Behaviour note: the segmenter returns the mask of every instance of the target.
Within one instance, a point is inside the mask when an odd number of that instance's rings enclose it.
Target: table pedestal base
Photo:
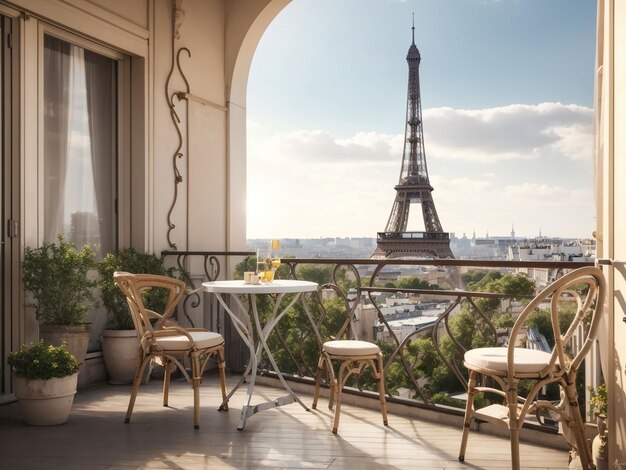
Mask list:
[[[254,405],[247,405],[243,407],[239,424],[237,427],[237,430],[244,430],[247,418],[261,411],[268,409],[290,404],[296,402],[293,396],[287,395],[271,401],[269,401]],[[304,408],[308,411],[311,411],[307,408]]]

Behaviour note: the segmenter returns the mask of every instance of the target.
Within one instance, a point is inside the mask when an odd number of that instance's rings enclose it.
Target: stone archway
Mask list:
[[[227,123],[227,156],[228,162],[227,191],[227,210],[229,217],[227,224],[227,250],[244,249],[246,242],[246,108],[247,85],[250,68],[254,54],[261,38],[272,21],[291,0],[258,0],[254,2],[234,2],[227,7],[225,39],[225,62],[227,105],[228,112]]]

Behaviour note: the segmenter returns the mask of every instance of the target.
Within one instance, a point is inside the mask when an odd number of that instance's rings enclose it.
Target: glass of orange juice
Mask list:
[[[270,255],[272,267],[275,270],[279,268],[281,264],[280,253],[280,240],[275,239],[271,241],[270,250]]]
[[[272,261],[271,256],[269,250],[259,248],[257,251],[257,271],[261,282],[266,283],[272,282],[274,277],[274,269],[272,265]]]

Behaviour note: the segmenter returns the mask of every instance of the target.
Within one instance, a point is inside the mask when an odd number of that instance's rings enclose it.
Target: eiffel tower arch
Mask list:
[[[395,187],[396,195],[385,231],[377,233],[377,247],[371,258],[454,258],[450,245],[449,233],[444,231],[438,216],[432,194],[434,189],[430,183],[427,168],[423,135],[421,102],[419,78],[420,53],[415,44],[413,24],[412,31],[412,43],[408,51],[407,60],[409,69],[406,120],[403,157],[399,181]],[[415,206],[420,206],[424,224],[424,231],[407,231],[410,210]]]

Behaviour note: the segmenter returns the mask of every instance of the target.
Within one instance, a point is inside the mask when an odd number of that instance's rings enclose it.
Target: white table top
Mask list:
[[[241,280],[228,280],[224,281],[214,281],[202,283],[204,290],[208,292],[228,294],[274,294],[304,292],[317,291],[318,284],[310,281],[294,280],[276,280],[266,284],[262,283],[257,285],[251,284],[246,284]]]

